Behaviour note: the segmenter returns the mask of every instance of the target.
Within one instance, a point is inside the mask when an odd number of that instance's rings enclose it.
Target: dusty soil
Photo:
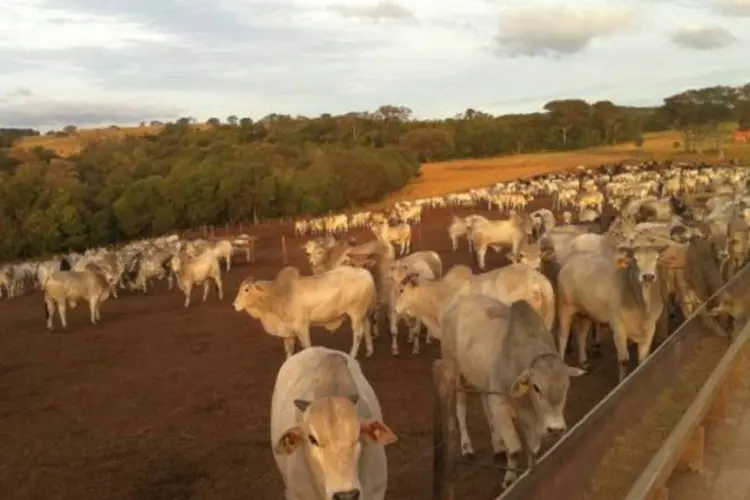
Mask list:
[[[283,360],[282,342],[265,334],[257,322],[230,307],[240,281],[249,275],[270,278],[282,267],[281,235],[285,233],[289,263],[307,270],[300,247],[301,239],[293,238],[289,224],[259,227],[257,264],[244,264],[242,255],[225,278],[225,299],[219,302],[213,290],[204,304],[196,291],[194,305],[185,311],[181,293],[161,285],[146,297],[134,293],[103,304],[101,325],[89,326],[86,308],[80,306],[69,315],[70,331],[46,332],[41,295],[37,293],[0,302],[0,499],[109,499],[149,500],[282,498],[281,482],[272,458],[269,440],[270,399],[277,370]],[[436,345],[427,346],[416,356],[404,344],[400,358],[390,354],[388,337],[377,340],[375,356],[361,362],[381,401],[386,421],[400,438],[389,449],[389,499],[428,499],[432,480],[432,391],[429,367],[440,351]],[[569,424],[577,421],[616,384],[616,369],[610,341],[605,341],[605,358],[598,359],[592,372],[573,381],[568,408]],[[446,230],[452,209],[431,210],[415,231],[413,250],[438,250],[446,266],[471,262],[464,243],[458,253],[451,252]],[[498,494],[503,474],[487,468],[462,468],[459,498],[490,499]],[[483,460],[489,455],[488,431],[480,411],[473,411],[471,426],[475,447]],[[347,325],[337,334],[314,330],[312,342],[349,351],[351,339]],[[503,264],[501,255],[488,255],[489,268]],[[364,230],[354,233],[363,241],[369,238]],[[462,215],[482,210],[455,209]]]

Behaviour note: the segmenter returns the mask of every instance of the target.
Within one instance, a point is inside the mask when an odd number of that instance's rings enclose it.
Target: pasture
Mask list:
[[[205,304],[194,291],[194,304],[186,311],[180,291],[167,291],[164,282],[146,296],[134,291],[103,304],[101,324],[91,326],[85,304],[69,313],[70,331],[46,331],[41,294],[36,293],[0,302],[0,442],[4,443],[0,463],[0,496],[17,500],[79,498],[150,500],[279,498],[283,487],[272,456],[269,439],[270,400],[276,373],[284,358],[282,340],[266,335],[258,322],[230,307],[240,281],[248,276],[271,278],[282,266],[280,239],[285,234],[290,264],[308,270],[300,245],[307,238],[292,238],[292,224],[276,224],[253,231],[258,237],[256,265],[244,264],[244,256],[235,256],[235,265],[225,278],[223,302],[218,300],[212,288]],[[424,346],[420,355],[412,355],[401,334],[401,356],[391,356],[387,332],[375,341],[375,356],[360,361],[382,404],[385,421],[400,440],[387,448],[389,474],[388,499],[427,498],[432,479],[432,427],[433,393],[430,369],[439,352],[439,344]],[[498,217],[480,207],[428,209],[414,232],[413,250],[437,250],[446,269],[459,263],[475,265],[463,242],[458,252],[452,252],[446,230],[452,215],[475,213]],[[617,370],[611,341],[605,336],[604,358],[594,359],[592,373],[573,382],[566,408],[570,426],[617,384]],[[461,498],[484,498],[499,492],[503,476],[491,469],[463,469],[459,491]],[[468,415],[480,461],[491,460],[487,427],[477,403]],[[313,329],[313,343],[348,351],[351,341],[348,325],[332,335],[321,329]],[[492,252],[488,255],[488,269],[504,264],[504,258]],[[551,205],[545,199],[532,201],[529,210]],[[362,241],[371,238],[366,229],[352,231]]]

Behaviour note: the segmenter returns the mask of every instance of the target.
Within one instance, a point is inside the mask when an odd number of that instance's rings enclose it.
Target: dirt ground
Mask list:
[[[259,236],[257,264],[249,265],[241,255],[225,278],[225,300],[218,301],[213,289],[205,305],[194,291],[194,305],[185,311],[181,293],[161,285],[146,297],[134,293],[103,304],[101,325],[89,326],[86,306],[80,306],[69,315],[70,331],[47,333],[40,293],[0,302],[0,499],[109,499],[153,500],[283,498],[282,485],[272,457],[269,439],[270,399],[277,370],[284,358],[281,340],[266,335],[258,322],[230,308],[240,281],[249,275],[270,279],[282,266],[280,238],[285,233],[290,263],[308,272],[300,247],[302,239],[291,237],[291,224],[267,226],[253,232]],[[429,498],[432,481],[432,394],[430,366],[439,353],[437,345],[425,346],[418,356],[403,345],[400,358],[390,355],[388,336],[380,336],[372,359],[361,359],[365,373],[380,398],[386,422],[400,439],[388,448],[390,500]],[[610,341],[605,341],[605,355],[588,374],[573,381],[567,413],[571,426],[616,384],[616,369]],[[438,250],[446,267],[471,261],[464,243],[458,253],[452,253],[446,231],[453,209],[430,210],[416,229],[412,250]],[[462,468],[459,498],[491,499],[498,495],[503,474],[484,468]],[[351,341],[348,325],[337,333],[314,330],[312,342],[348,351]],[[483,460],[489,455],[487,424],[476,410],[470,423],[476,448]],[[494,253],[488,256],[489,269],[502,264],[504,258]],[[364,229],[354,233],[362,242],[369,238]],[[459,216],[483,210],[456,209]]]

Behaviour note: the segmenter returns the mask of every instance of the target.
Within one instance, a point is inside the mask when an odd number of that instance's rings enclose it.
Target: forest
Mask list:
[[[644,133],[669,129],[681,131],[687,151],[724,130],[727,122],[744,129],[750,127],[750,84],[740,87],[714,87],[690,90],[665,98],[661,107],[639,108],[619,106],[609,101],[588,102],[579,98],[548,101],[538,113],[494,116],[471,108],[457,116],[440,120],[417,120],[407,107],[386,105],[373,112],[354,112],[337,116],[326,114],[313,118],[272,114],[258,120],[231,116],[223,120],[211,118],[200,128],[190,116],[163,125],[156,133],[102,140],[87,144],[79,153],[64,158],[41,146],[31,149],[13,148],[14,142],[25,135],[40,135],[38,130],[0,128],[0,260],[4,261],[125,241],[206,225],[235,224],[303,214],[312,215],[345,210],[381,199],[420,175],[421,163],[460,158],[475,158],[546,151],[570,150],[602,145],[642,141]],[[52,135],[77,134],[72,125]]]

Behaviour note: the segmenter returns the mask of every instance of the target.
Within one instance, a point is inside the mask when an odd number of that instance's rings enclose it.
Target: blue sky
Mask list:
[[[634,105],[658,104],[663,96],[687,88],[719,84],[741,84],[750,81],[750,59],[746,56],[750,33],[750,0],[567,0],[331,0],[0,0],[0,126],[32,126],[44,129],[73,124],[81,126],[137,123],[144,120],[191,116],[201,120],[233,114],[258,118],[272,112],[311,115],[375,109],[381,104],[408,105],[417,117],[448,117],[471,107],[496,114],[539,110],[544,102],[555,98],[580,97]]]

